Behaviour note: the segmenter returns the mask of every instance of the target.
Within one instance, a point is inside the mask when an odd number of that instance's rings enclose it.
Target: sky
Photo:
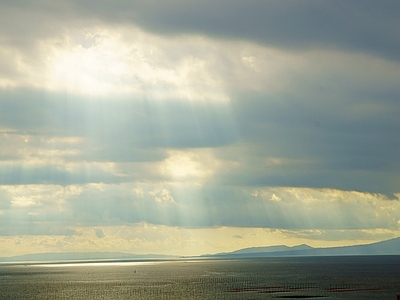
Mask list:
[[[95,251],[187,255],[222,252],[257,246],[306,244],[321,247],[370,243],[400,236],[400,24],[398,0],[291,0],[275,1],[113,0],[42,0],[38,1],[0,0],[0,256],[50,252]]]

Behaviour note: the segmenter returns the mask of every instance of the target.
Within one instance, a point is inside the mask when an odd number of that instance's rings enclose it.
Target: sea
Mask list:
[[[157,299],[312,299],[316,298],[333,299],[373,299],[396,300],[400,289],[400,256],[349,256],[345,257],[305,257],[249,259],[191,259],[144,261],[102,261],[92,262],[0,264],[0,299]]]

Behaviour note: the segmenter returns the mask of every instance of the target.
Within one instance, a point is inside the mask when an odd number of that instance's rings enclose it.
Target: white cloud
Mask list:
[[[2,232],[6,234],[16,231],[20,234],[31,234],[44,230],[43,225],[58,222],[60,227],[53,225],[58,231],[68,233],[67,229],[77,224],[86,225],[92,224],[113,226],[143,222],[172,226],[197,227],[218,226],[279,228],[287,230],[321,230],[325,232],[332,230],[369,230],[380,229],[394,232],[399,229],[400,211],[400,203],[398,199],[390,200],[385,195],[328,189],[324,189],[277,187],[253,189],[245,187],[225,187],[208,185],[204,186],[193,183],[177,182],[128,182],[117,184],[90,184],[62,186],[54,185],[36,185],[2,186],[0,190],[4,193],[1,210],[9,218],[3,219]],[[21,214],[30,215],[31,219],[20,218]],[[330,234],[326,234],[326,240]]]
[[[158,163],[160,169],[160,173],[175,182],[183,181],[199,183],[200,184],[212,176],[218,169],[220,164],[219,160],[214,157],[212,149],[201,148],[201,149],[167,150],[168,156],[163,162]]]
[[[281,198],[277,196],[273,193],[270,199],[268,200],[278,202],[282,200]]]
[[[160,189],[162,190],[156,189],[154,191],[150,191],[149,194],[153,196],[155,201],[158,203],[163,203],[174,204],[176,203],[169,190],[165,189]]]
[[[139,199],[143,199],[144,197],[145,192],[144,191],[142,188],[133,188],[132,191],[133,195],[137,198]]]
[[[14,206],[21,207],[25,207],[41,205],[41,203],[39,202],[34,201],[34,200],[27,197],[22,196],[20,197],[13,197],[13,200],[11,200],[11,205]]]
[[[285,222],[281,221],[286,220],[288,227],[324,229],[330,228],[335,229],[363,229],[370,230],[374,228],[384,228],[390,230],[399,230],[397,222],[400,218],[400,203],[399,199],[391,200],[384,195],[352,191],[345,191],[330,189],[322,189],[278,187],[261,189],[254,192],[249,192],[249,195],[260,197],[265,200],[266,208],[272,215],[278,214],[282,220],[276,220],[282,226]],[[266,202],[273,202],[276,204],[271,205]]]
[[[27,207],[36,206],[41,209],[56,208],[59,212],[67,209],[66,198],[80,195],[83,187],[71,185],[65,187],[57,185],[31,185],[4,185],[0,186],[0,190],[4,191],[9,198],[12,205],[18,207]]]
[[[95,96],[123,95],[127,94],[137,97],[146,97],[152,99],[179,99],[217,101],[228,101],[228,96],[224,90],[221,76],[215,72],[213,61],[209,56],[212,52],[198,52],[196,56],[187,51],[200,45],[204,48],[212,49],[212,41],[197,37],[172,38],[164,38],[144,32],[137,28],[131,27],[99,27],[84,28],[79,31],[67,31],[65,36],[51,37],[37,41],[38,51],[26,52],[10,51],[11,59],[22,62],[18,69],[18,75],[11,77],[7,73],[0,77],[0,86],[7,87],[32,87],[43,89]]]

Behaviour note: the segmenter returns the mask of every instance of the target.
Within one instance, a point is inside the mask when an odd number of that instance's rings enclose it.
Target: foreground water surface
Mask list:
[[[396,299],[396,294],[400,292],[400,256],[365,256],[361,257],[312,257],[226,260],[190,260],[139,262],[117,262],[56,264],[0,265],[0,299],[292,299],[296,298],[311,299],[315,298],[328,299]]]

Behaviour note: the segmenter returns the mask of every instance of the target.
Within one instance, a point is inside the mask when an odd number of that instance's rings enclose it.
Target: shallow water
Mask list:
[[[229,260],[194,260],[184,261],[99,263],[18,265],[0,266],[0,299],[291,299],[295,298],[312,299],[396,299],[396,294],[400,292],[400,256],[374,256],[372,257],[346,257],[284,258]]]

